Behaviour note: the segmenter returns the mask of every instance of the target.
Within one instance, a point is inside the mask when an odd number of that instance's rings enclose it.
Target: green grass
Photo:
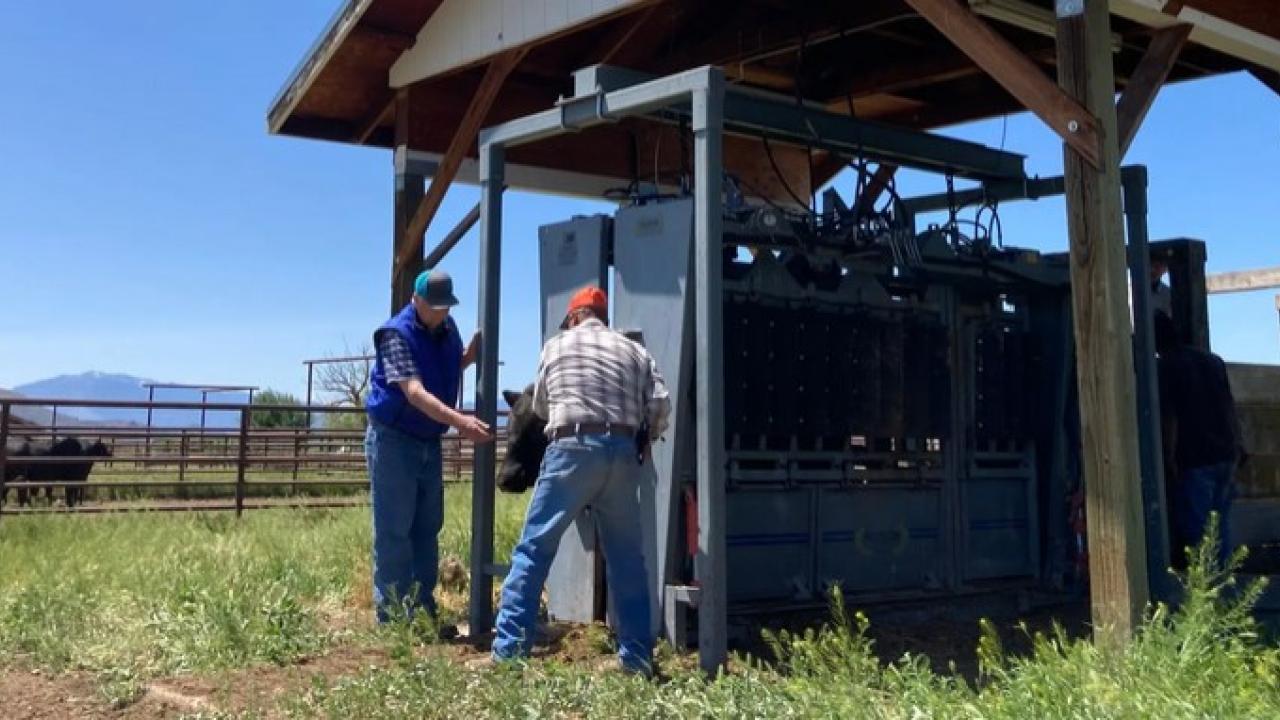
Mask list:
[[[0,658],[55,669],[88,669],[117,685],[164,674],[234,668],[257,663],[288,663],[339,642],[361,641],[359,627],[368,627],[370,531],[368,509],[329,510],[271,510],[250,512],[240,519],[229,513],[68,517],[7,517],[0,520]],[[468,557],[469,485],[446,488],[446,524],[441,537],[442,560]],[[518,532],[525,497],[499,497],[496,547],[500,555],[508,552]]]
[[[382,643],[390,648],[391,665],[342,678],[328,678],[281,698],[280,711],[294,717],[469,718],[977,718],[1280,718],[1280,650],[1260,638],[1248,610],[1261,588],[1235,588],[1230,574],[1212,569],[1211,548],[1203,548],[1185,579],[1186,600],[1178,611],[1155,607],[1133,642],[1122,650],[1108,651],[1058,632],[1033,637],[1030,655],[1009,656],[989,624],[977,649],[980,677],[967,679],[931,668],[927,658],[907,656],[886,667],[876,659],[864,617],[833,599],[832,620],[822,629],[768,636],[776,660],[768,665],[737,657],[728,673],[709,681],[665,649],[659,659],[664,678],[651,682],[552,661],[484,672],[471,671],[440,654],[413,652],[413,635],[399,629],[377,632],[368,625],[368,510],[262,511],[237,519],[228,514],[102,517],[20,517],[0,520],[0,661],[58,670],[76,668],[97,673],[104,696],[120,705],[131,701],[148,678],[187,671],[201,673],[265,663],[287,664],[340,643]],[[466,558],[469,487],[449,487],[441,553],[446,560]],[[504,554],[515,540],[525,497],[500,496],[497,548]],[[444,605],[459,607],[464,589],[453,588]]]
[[[926,718],[1018,719],[1039,718],[1280,718],[1280,651],[1258,640],[1248,609],[1261,586],[1235,592],[1228,574],[1206,570],[1205,556],[1185,580],[1188,600],[1178,612],[1155,608],[1131,646],[1107,653],[1088,640],[1071,640],[1062,632],[1035,636],[1030,656],[1007,658],[989,624],[978,649],[982,676],[973,682],[931,669],[926,658],[907,656],[886,667],[877,660],[866,634],[866,618],[849,612],[833,597],[833,621],[821,629],[800,634],[780,633],[769,638],[780,662],[769,666],[739,658],[733,671],[709,682],[692,670],[676,670],[664,681],[652,682],[545,662],[518,669],[500,669],[484,674],[469,673],[444,659],[430,658],[314,688],[285,705],[292,717],[470,718],[889,718],[911,720]]]

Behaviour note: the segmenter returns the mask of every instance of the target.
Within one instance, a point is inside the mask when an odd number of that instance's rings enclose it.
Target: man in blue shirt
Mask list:
[[[411,302],[374,332],[376,355],[366,407],[369,418],[365,447],[371,486],[373,521],[373,596],[379,623],[424,608],[435,618],[436,608],[433,596],[438,570],[438,535],[443,525],[443,485],[440,437],[451,427],[473,443],[493,441],[487,425],[475,417],[456,410],[462,370],[476,360],[477,334],[464,350],[457,327],[448,312],[458,301],[453,293],[451,277],[441,271],[429,271],[417,276]]]

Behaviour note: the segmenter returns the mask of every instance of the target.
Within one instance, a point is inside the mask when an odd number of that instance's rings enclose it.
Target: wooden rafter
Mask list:
[[[890,163],[881,163],[873,174],[858,201],[854,209],[856,215],[861,215],[872,210],[881,195],[888,186],[898,169],[897,165]]]
[[[1209,294],[1216,294],[1280,288],[1280,267],[1275,267],[1248,271],[1240,271],[1219,273],[1206,276],[1206,289]]]
[[[1249,71],[1253,76],[1278,95],[1280,95],[1280,73],[1268,69],[1255,67]]]
[[[1062,91],[1031,60],[969,9],[952,0],[904,0],[1027,108],[1039,117],[1096,169],[1101,161],[1100,137],[1097,120],[1082,105]]]
[[[1178,24],[1157,30],[1117,104],[1118,142],[1120,157],[1124,157],[1158,92],[1160,87],[1164,84],[1191,32],[1192,26],[1188,24]]]
[[[475,144],[478,133],[506,78],[528,51],[528,46],[505,51],[490,62],[465,114],[455,131],[437,170],[426,192],[408,224],[395,265],[396,273],[400,274],[409,262],[422,252],[425,231],[434,217],[468,150]]]

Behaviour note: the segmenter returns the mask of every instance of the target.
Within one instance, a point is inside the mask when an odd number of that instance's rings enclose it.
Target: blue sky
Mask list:
[[[306,384],[301,360],[356,349],[388,311],[392,179],[390,152],[269,136],[264,128],[266,107],[337,6],[337,0],[196,3],[68,1],[14,4],[0,24],[0,349],[0,388],[61,374],[101,369],[181,382],[252,384],[301,393]],[[1211,272],[1280,265],[1275,213],[1280,200],[1280,99],[1246,74],[1165,88],[1126,160],[1151,167],[1151,238],[1186,236],[1207,239]],[[607,204],[511,192],[506,201],[501,352],[505,385],[516,387],[531,377],[537,350],[536,227],[575,214],[608,211]],[[1280,337],[1272,291],[1210,299],[1213,346],[1229,360],[1280,363]],[[1024,114],[946,130],[959,137],[1026,153],[1031,173],[1060,174],[1061,144],[1033,118]],[[1051,250],[1066,248],[1061,200],[1002,207],[1006,243]],[[465,334],[475,325],[476,245],[474,232],[445,262],[464,302],[456,315]],[[478,198],[474,187],[451,189],[427,242],[432,245]],[[906,193],[942,191],[941,178],[913,174],[901,182]]]

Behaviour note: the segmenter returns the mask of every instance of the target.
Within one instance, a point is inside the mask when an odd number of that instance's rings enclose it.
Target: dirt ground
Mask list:
[[[254,712],[269,718],[280,715],[277,707],[280,697],[305,691],[317,676],[331,683],[393,662],[385,649],[340,645],[327,653],[289,666],[261,666],[210,675],[169,677],[147,682],[138,700],[123,708],[113,708],[101,693],[96,678],[85,672],[48,673],[41,670],[0,669],[0,715],[7,720],[99,719],[126,720],[161,720],[203,711]],[[967,613],[922,612],[914,616],[884,616],[880,621],[872,611],[870,635],[879,658],[888,663],[908,652],[929,656],[936,671],[947,672],[952,665],[960,675],[973,679],[977,669],[975,651],[979,634],[976,618]],[[535,656],[597,668],[610,663],[608,635],[602,626],[550,625],[535,650]],[[1084,633],[1088,610],[1073,605],[1033,610],[1021,616],[1029,630],[1048,630],[1056,618],[1073,635]],[[424,653],[443,653],[461,665],[487,655],[488,637],[475,640],[461,639],[420,649]],[[1013,619],[994,622],[1008,650],[1016,653],[1030,646],[1026,634]],[[694,655],[678,658],[680,665],[696,666]]]
[[[135,720],[155,720],[173,718],[203,711],[220,710],[233,712],[256,711],[269,716],[282,695],[309,687],[313,677],[320,676],[330,681],[357,674],[370,667],[385,665],[389,660],[384,652],[368,648],[339,647],[327,654],[287,667],[263,666],[206,676],[179,676],[147,682],[138,700],[122,708],[114,708],[100,692],[95,678],[89,673],[69,672],[52,675],[39,671],[13,669],[0,672],[0,714],[7,720],[85,720],[90,719]]]
[[[0,716],[5,720],[152,720],[169,719],[203,711],[254,712],[268,718],[279,715],[277,705],[281,697],[306,690],[320,676],[329,684],[393,662],[386,650],[372,647],[338,646],[329,652],[289,666],[261,666],[208,675],[168,677],[147,682],[139,698],[125,707],[115,708],[105,699],[93,674],[82,672],[49,673],[38,669],[0,669]],[[535,657],[594,666],[608,658],[606,630],[598,626],[554,625],[535,651]],[[465,638],[420,648],[421,653],[441,653],[461,665],[488,655],[489,636],[473,641]]]

